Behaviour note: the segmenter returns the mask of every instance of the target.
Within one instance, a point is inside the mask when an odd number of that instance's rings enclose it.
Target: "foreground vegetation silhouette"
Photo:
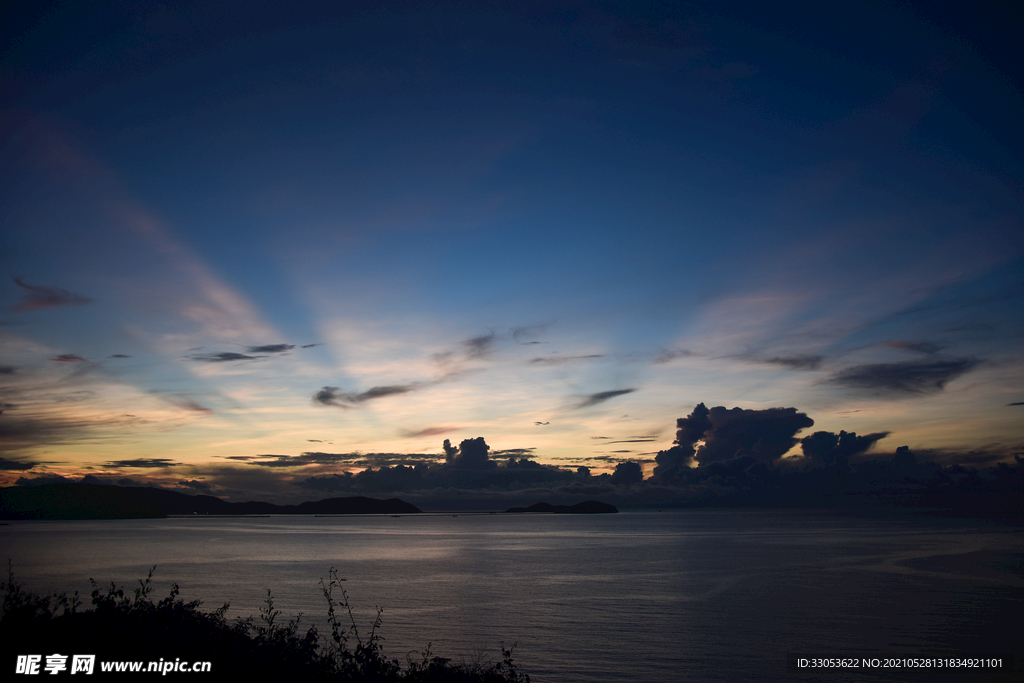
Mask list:
[[[513,661],[514,646],[501,646],[503,660],[496,663],[456,663],[427,651],[410,653],[404,664],[383,654],[380,630],[383,609],[379,607],[368,636],[361,636],[341,580],[333,567],[319,585],[327,603],[329,638],[322,638],[315,625],[302,632],[299,626],[301,614],[282,625],[270,591],[257,619],[251,617],[226,620],[227,604],[210,611],[200,610],[201,601],[182,601],[177,584],[173,584],[167,597],[155,602],[151,597],[154,567],[130,595],[113,583],[102,588],[92,579],[92,609],[83,609],[79,593],[39,595],[25,590],[9,565],[8,578],[0,584],[3,595],[0,641],[10,658],[22,654],[96,654],[98,661],[188,660],[212,662],[212,674],[254,680],[279,680],[426,683],[529,683],[530,677],[520,672]]]

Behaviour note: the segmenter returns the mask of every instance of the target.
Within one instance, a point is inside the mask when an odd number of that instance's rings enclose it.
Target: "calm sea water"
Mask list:
[[[230,602],[229,617],[256,615],[269,588],[285,618],[303,612],[303,622],[325,627],[325,604],[317,585],[332,566],[339,570],[361,626],[368,629],[378,605],[384,607],[384,649],[398,659],[431,643],[434,654],[469,661],[499,659],[498,643],[518,643],[516,659],[535,682],[862,680],[856,676],[786,674],[786,652],[839,653],[856,651],[908,655],[1013,652],[1019,671],[1024,660],[1024,529],[991,522],[908,516],[869,516],[800,511],[653,511],[600,515],[445,515],[230,518],[176,518],[161,520],[14,522],[0,527],[0,559],[12,558],[16,577],[35,590],[78,590],[89,599],[89,578],[131,587],[155,564],[156,598],[177,581],[186,600],[201,598],[207,608]],[[863,680],[888,680],[869,674]]]

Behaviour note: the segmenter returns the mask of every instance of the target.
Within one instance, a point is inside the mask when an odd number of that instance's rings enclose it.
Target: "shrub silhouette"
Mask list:
[[[315,625],[302,632],[300,628],[301,614],[282,624],[269,589],[259,616],[226,620],[227,604],[210,611],[200,610],[201,600],[186,602],[179,597],[179,586],[173,583],[168,596],[156,602],[151,598],[154,567],[130,595],[113,583],[102,588],[92,579],[92,609],[83,609],[79,594],[58,593],[41,596],[27,591],[15,579],[9,564],[8,579],[0,583],[3,594],[0,639],[8,654],[96,654],[99,661],[211,661],[213,673],[251,680],[283,680],[404,683],[529,683],[529,676],[521,673],[512,659],[514,647],[502,647],[503,661],[491,664],[454,664],[452,660],[432,655],[429,644],[418,660],[408,657],[404,666],[396,659],[388,659],[382,651],[380,631],[383,609],[379,607],[368,636],[361,635],[337,571],[333,566],[319,584],[328,606],[329,639],[324,645]]]

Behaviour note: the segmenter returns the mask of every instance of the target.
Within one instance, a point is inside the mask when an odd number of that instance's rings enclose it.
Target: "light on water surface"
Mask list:
[[[256,615],[269,587],[284,618],[302,612],[302,623],[324,629],[326,608],[317,584],[332,566],[338,569],[360,625],[369,628],[377,606],[383,607],[385,650],[398,659],[431,643],[434,654],[457,659],[498,658],[497,644],[518,642],[516,657],[534,681],[737,680],[756,674],[759,680],[786,680],[785,654],[797,651],[840,652],[863,650],[912,654],[990,650],[1021,651],[1010,617],[1024,596],[1019,564],[1024,541],[1022,530],[979,521],[758,511],[669,511],[592,515],[461,515],[227,518],[45,522],[16,522],[0,528],[0,535],[17,577],[34,590],[89,590],[88,577],[130,588],[154,565],[157,597],[177,581],[186,600],[201,598],[208,609],[230,601],[229,617]]]

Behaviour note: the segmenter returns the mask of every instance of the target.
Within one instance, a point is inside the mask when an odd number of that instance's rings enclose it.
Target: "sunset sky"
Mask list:
[[[698,404],[755,409],[794,407],[814,420],[812,431],[890,432],[874,449],[890,455],[903,444],[942,463],[991,464],[1024,453],[1024,107],[1019,59],[1020,11],[1003,2],[940,11],[925,3],[782,4],[750,3],[310,3],[216,2],[12,2],[0,9],[0,452],[0,484],[42,477],[130,479],[235,499],[315,500],[295,483],[313,475],[444,459],[441,442],[485,437],[492,455],[601,472],[632,460],[651,473],[656,452],[671,447],[679,419]]]

